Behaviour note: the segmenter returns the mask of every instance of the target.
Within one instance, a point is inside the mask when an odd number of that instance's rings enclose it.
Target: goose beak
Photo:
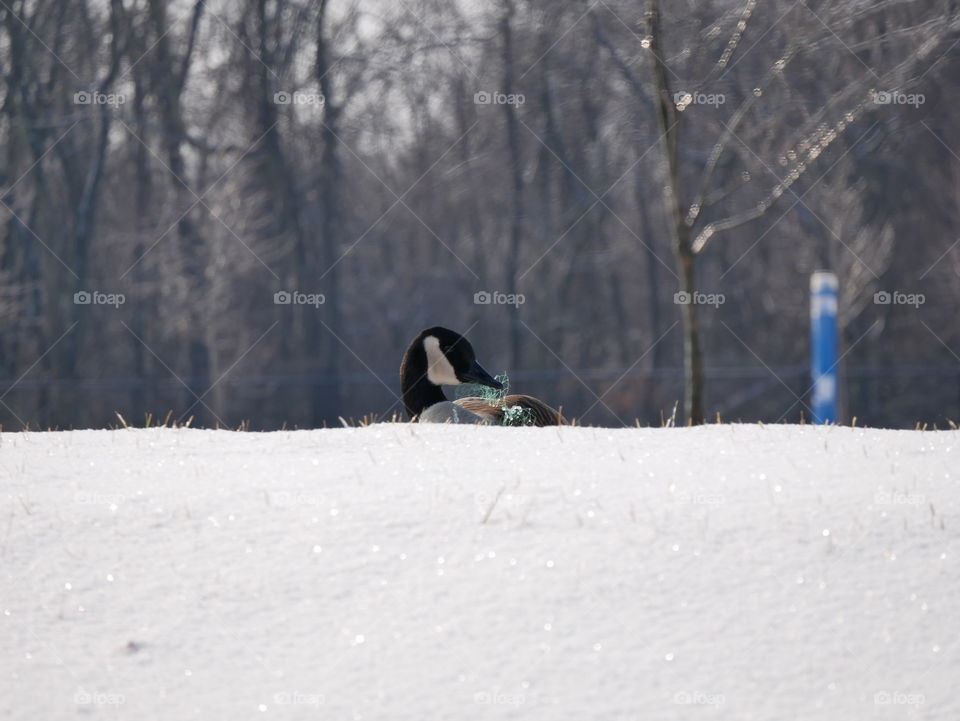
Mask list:
[[[468,370],[461,374],[461,380],[465,382],[478,384],[499,390],[503,390],[503,385],[489,374],[475,359]]]

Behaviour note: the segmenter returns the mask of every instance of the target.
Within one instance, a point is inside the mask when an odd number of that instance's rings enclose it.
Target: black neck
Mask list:
[[[423,346],[422,338],[418,337],[410,346],[404,356],[400,371],[401,379],[401,393],[407,412],[411,417],[418,416],[425,409],[437,403],[443,402],[447,399],[441,388],[430,381],[427,377],[428,370],[426,352]]]

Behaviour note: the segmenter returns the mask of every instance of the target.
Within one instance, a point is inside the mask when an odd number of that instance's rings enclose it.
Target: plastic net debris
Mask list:
[[[494,407],[503,407],[501,425],[508,426],[529,426],[535,424],[535,416],[533,410],[519,405],[504,405],[504,400],[509,394],[509,377],[505,374],[495,375],[496,380],[502,384],[503,388],[499,390],[490,387],[472,384],[467,384],[459,386],[456,393],[457,398],[476,397],[484,400]]]

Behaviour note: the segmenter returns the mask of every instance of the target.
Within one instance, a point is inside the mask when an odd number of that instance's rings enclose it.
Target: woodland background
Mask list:
[[[540,396],[581,421],[600,425],[659,424],[683,397],[684,327],[678,236],[695,254],[695,287],[716,304],[698,306],[706,378],[705,417],[794,422],[809,414],[809,275],[825,267],[839,275],[844,420],[899,428],[960,419],[960,124],[960,2],[949,0],[710,0],[666,3],[611,0],[370,1],[336,0],[1,0],[0,8],[0,418],[3,427],[98,427],[117,422],[115,411],[139,426],[149,414],[253,429],[338,424],[338,418],[399,412],[397,370],[404,347],[421,328],[439,323],[466,333],[491,373],[508,372],[514,390]],[[523,296],[523,304],[476,303],[480,292]],[[650,13],[659,13],[659,39],[650,36]]]

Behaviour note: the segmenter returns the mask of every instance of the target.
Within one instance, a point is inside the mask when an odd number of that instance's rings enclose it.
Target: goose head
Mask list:
[[[438,326],[421,331],[406,350],[401,366],[401,389],[405,406],[411,417],[418,415],[428,406],[447,400],[440,386],[454,386],[466,383],[475,383],[499,390],[503,389],[502,384],[490,375],[478,362],[473,348],[467,339],[454,331]]]

